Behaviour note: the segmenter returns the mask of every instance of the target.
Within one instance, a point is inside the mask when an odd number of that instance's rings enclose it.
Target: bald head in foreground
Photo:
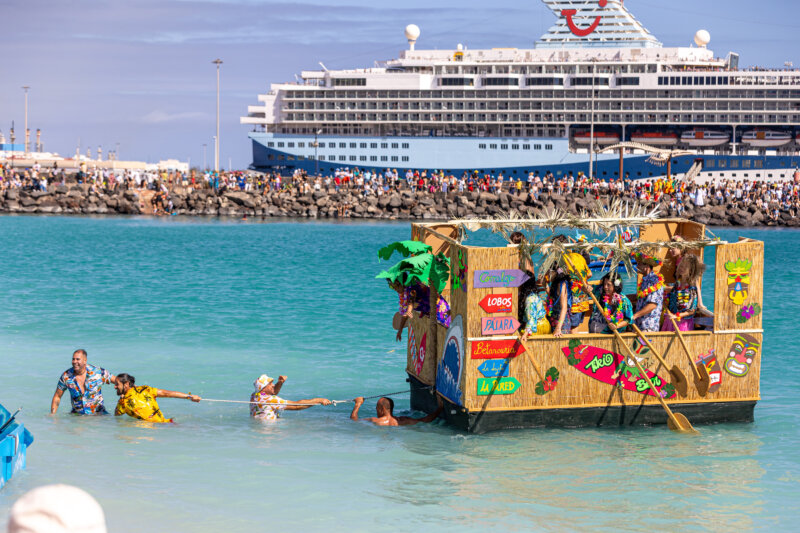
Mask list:
[[[443,410],[443,404],[441,398],[437,396],[438,409],[435,412],[421,418],[414,418],[405,416],[395,417],[393,413],[394,404],[393,400],[387,397],[383,397],[379,399],[376,405],[376,409],[377,417],[363,418],[362,420],[368,421],[379,426],[407,426],[416,424],[421,422],[428,423],[436,419]],[[358,412],[364,401],[364,397],[359,397],[354,399],[355,405],[350,417],[351,420],[358,421]]]

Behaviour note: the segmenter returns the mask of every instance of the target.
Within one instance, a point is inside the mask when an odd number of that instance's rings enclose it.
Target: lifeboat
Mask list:
[[[791,134],[786,132],[766,130],[753,130],[744,133],[742,137],[742,142],[755,147],[777,147],[785,145],[791,142],[792,138]]]
[[[612,132],[594,131],[594,145],[610,145],[619,143],[620,138],[618,134]],[[583,145],[591,145],[591,138],[589,130],[581,132],[575,133],[574,137],[575,143]]]
[[[681,136],[681,142],[690,146],[697,147],[708,147],[719,146],[728,143],[730,140],[730,135],[731,134],[719,131],[703,129],[695,129],[684,132]]]
[[[633,142],[640,143],[652,146],[672,146],[678,143],[678,134],[671,132],[642,132],[636,131],[631,136],[631,141]]]

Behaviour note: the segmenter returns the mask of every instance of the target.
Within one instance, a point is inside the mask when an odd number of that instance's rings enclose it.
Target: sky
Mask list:
[[[320,60],[329,69],[371,67],[377,61],[394,58],[408,46],[402,31],[411,22],[422,28],[416,49],[452,49],[460,42],[472,49],[499,47],[529,48],[556,21],[552,12],[538,0],[406,0],[402,2],[379,0],[345,0],[341,2],[285,0],[0,0],[1,42],[0,65],[0,130],[7,138],[13,120],[19,144],[23,142],[25,85],[30,86],[28,120],[31,131],[41,128],[44,149],[71,157],[80,143],[82,153],[102,147],[104,153],[119,148],[119,159],[153,162],[172,157],[202,167],[206,145],[206,164],[213,165],[213,139],[216,123],[216,58],[221,58],[221,124],[220,163],[223,168],[246,168],[251,162],[251,144],[247,136],[250,127],[238,121],[272,83],[293,81],[302,70],[318,70]],[[800,2],[794,0],[627,0],[626,5],[665,46],[689,46],[697,29],[707,29],[713,38],[708,46],[723,58],[730,50],[741,54],[740,66],[782,67],[789,60],[800,68]]]

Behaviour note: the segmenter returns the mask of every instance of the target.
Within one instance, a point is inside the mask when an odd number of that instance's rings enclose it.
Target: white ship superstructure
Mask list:
[[[575,172],[588,170],[589,146],[603,148],[609,140],[655,139],[654,144],[693,149],[698,155],[675,161],[678,172],[701,160],[704,172],[751,171],[754,178],[760,170],[792,171],[799,161],[796,125],[800,123],[800,72],[788,70],[739,70],[737,54],[718,59],[708,47],[708,32],[698,31],[692,47],[665,47],[638,22],[620,0],[543,0],[560,19],[531,49],[501,48],[475,51],[461,45],[449,50],[417,50],[418,29],[413,25],[406,28],[409,49],[371,69],[302,71],[299,83],[272,84],[269,93],[258,95],[259,105],[250,106],[241,123],[253,125],[254,167],[263,169],[298,167],[325,172],[338,167],[437,169],[453,172],[478,171],[524,175],[531,171]],[[626,170],[635,178],[664,172],[648,163],[645,153],[626,158]],[[609,178],[617,175],[616,154],[598,155],[597,176]]]

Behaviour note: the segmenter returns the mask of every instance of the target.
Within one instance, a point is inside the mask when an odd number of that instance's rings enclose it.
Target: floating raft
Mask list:
[[[22,424],[14,421],[6,425],[12,415],[0,403],[0,428],[7,426],[0,433],[0,489],[10,480],[15,473],[24,469],[26,465],[26,457],[27,449],[33,442],[33,436]]]
[[[667,416],[643,378],[634,371],[617,372],[627,352],[612,334],[588,334],[588,315],[576,332],[557,338],[552,335],[533,336],[523,343],[517,334],[503,334],[504,328],[517,320],[519,279],[511,279],[521,266],[519,247],[486,248],[463,245],[458,237],[465,232],[460,221],[412,225],[412,239],[431,245],[435,254],[441,252],[450,259],[450,279],[441,294],[450,304],[452,321],[448,329],[436,321],[435,313],[422,318],[415,312],[408,324],[407,369],[412,408],[430,413],[436,409],[436,399],[431,393],[431,386],[447,403],[443,415],[455,427],[474,433],[511,428],[650,425],[667,423]],[[680,219],[664,219],[640,224],[638,241],[665,244],[658,248],[663,263],[658,269],[670,285],[675,268],[666,245],[676,233],[688,241],[702,243],[686,251],[703,258],[704,246],[715,246],[714,315],[697,313],[698,330],[682,333],[694,363],[706,367],[710,381],[704,388],[695,386],[694,372],[679,339],[674,332],[647,333],[650,343],[664,356],[669,369],[656,362],[648,367],[648,375],[669,407],[695,423],[752,422],[755,405],[760,398],[760,368],[762,348],[763,243],[745,238],[736,243],[710,242],[703,225]],[[689,380],[684,395],[671,382],[670,370],[675,364]],[[640,353],[643,348],[634,333],[622,333],[622,340]],[[487,318],[498,325],[497,334],[487,334]],[[433,288],[430,295],[432,310],[439,295]]]

